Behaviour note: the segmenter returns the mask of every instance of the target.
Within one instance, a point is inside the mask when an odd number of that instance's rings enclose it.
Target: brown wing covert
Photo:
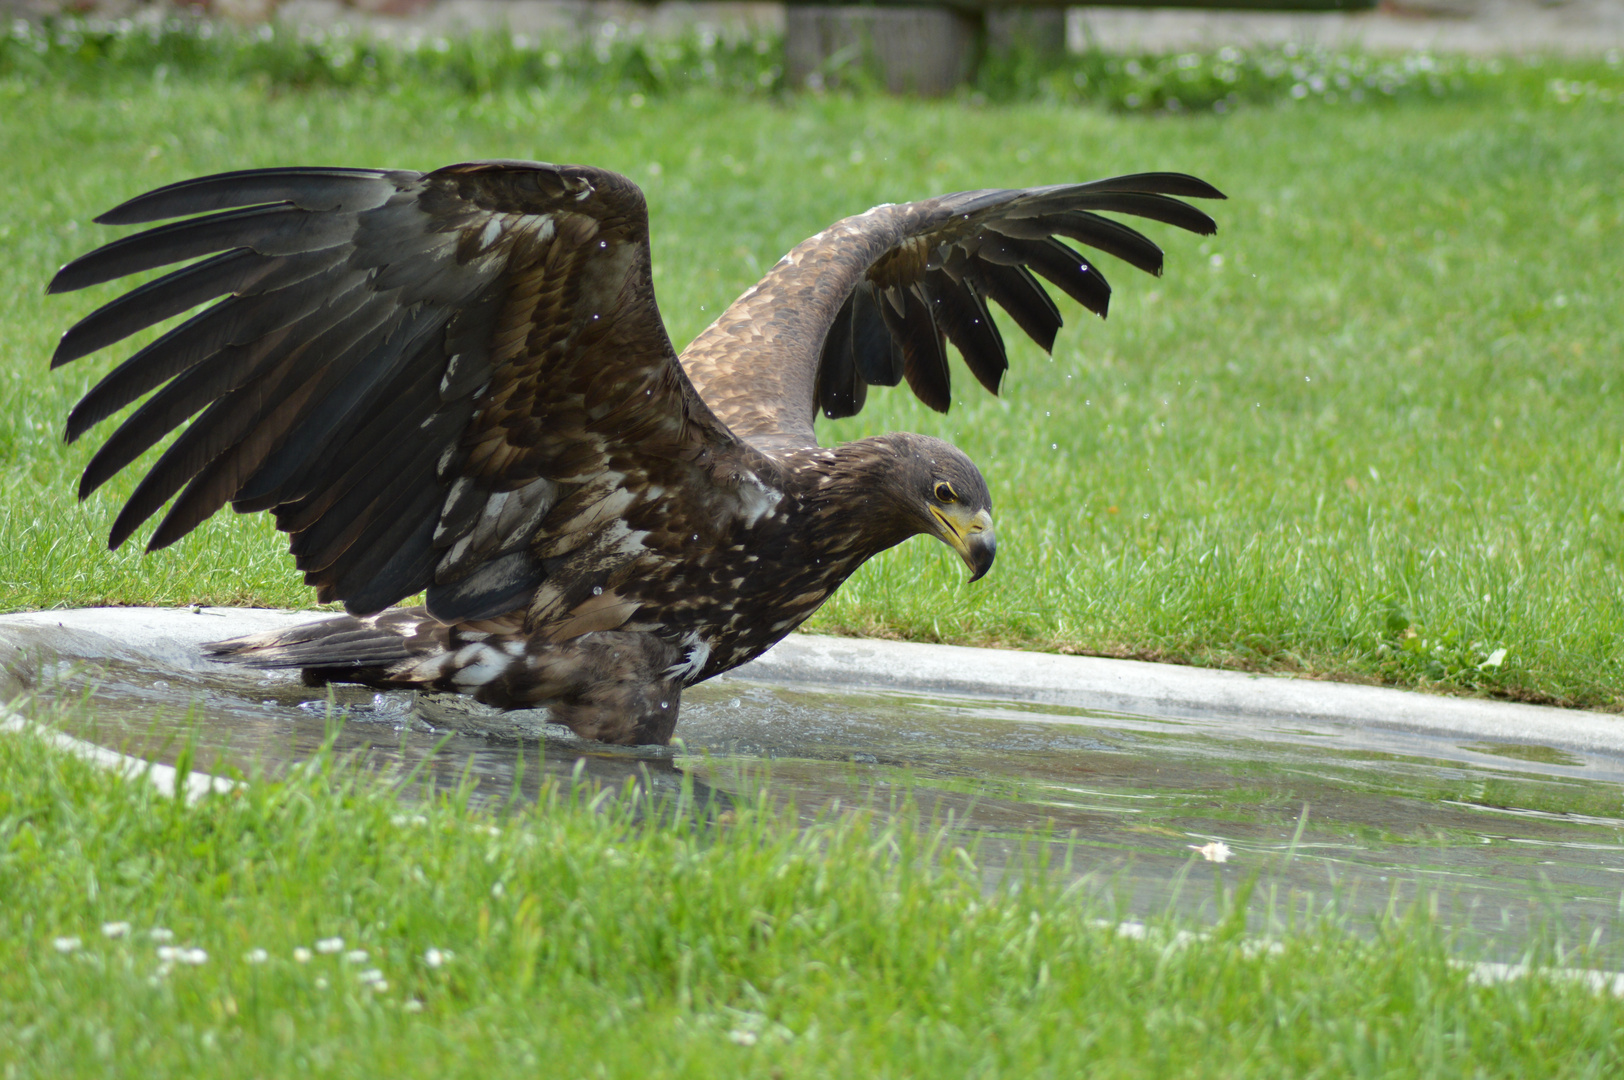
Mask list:
[[[906,383],[930,408],[947,412],[952,394],[946,346],[951,343],[980,383],[996,394],[1008,365],[1005,344],[988,304],[1000,306],[1019,329],[1049,351],[1064,320],[1040,279],[1048,281],[1090,311],[1105,316],[1112,288],[1098,266],[1065,242],[1074,240],[1159,276],[1163,252],[1149,238],[1101,212],[1140,216],[1205,235],[1216,231],[1213,219],[1181,198],[1224,198],[1216,188],[1184,174],[1147,173],[1071,185],[1027,189],[962,192],[902,205],[886,205],[842,221],[797,246],[683,353],[683,363],[706,400],[737,434],[765,446],[812,445],[815,411],[833,419],[860,412],[870,386]]]

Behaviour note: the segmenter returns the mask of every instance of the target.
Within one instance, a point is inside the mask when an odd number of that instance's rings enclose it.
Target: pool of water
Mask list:
[[[1477,943],[1477,954],[1513,960],[1531,938],[1591,946],[1590,960],[1620,967],[1624,952],[1616,933],[1624,891],[1624,757],[1535,744],[1484,743],[1331,724],[1244,723],[1125,715],[979,698],[825,689],[723,677],[687,692],[674,747],[620,749],[578,740],[537,713],[497,713],[455,697],[302,686],[298,678],[185,660],[161,649],[73,652],[59,644],[48,658],[37,652],[13,672],[29,689],[20,710],[86,740],[169,764],[188,746],[200,770],[277,773],[327,745],[376,766],[447,788],[466,782],[493,807],[532,797],[549,776],[676,794],[686,782],[712,811],[765,795],[808,820],[837,806],[913,812],[974,845],[991,885],[1018,859],[1046,858],[1127,918],[1217,915],[1222,896],[1255,881],[1250,901],[1253,927],[1263,933],[1330,910],[1353,920],[1420,901]]]

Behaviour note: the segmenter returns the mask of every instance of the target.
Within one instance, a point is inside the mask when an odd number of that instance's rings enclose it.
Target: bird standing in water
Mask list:
[[[63,267],[49,287],[59,293],[195,258],[88,315],[63,336],[52,366],[76,359],[223,295],[112,370],[71,411],[68,440],[151,392],[91,459],[80,484],[81,499],[192,417],[136,488],[110,531],[114,549],[173,498],[147,548],[171,545],[229,502],[239,512],[270,510],[320,601],[342,601],[350,614],[208,647],[217,658],[263,667],[299,667],[315,680],[459,691],[500,707],[543,707],[582,736],[618,743],[669,741],[683,689],[753,659],[798,626],[866,559],[919,533],[940,538],[981,578],[996,554],[989,490],[976,465],[948,442],[901,432],[820,448],[813,420],[857,414],[871,385],[907,384],[933,410],[949,409],[949,342],[981,384],[996,394],[1008,361],[989,300],[1048,351],[1062,316],[1034,273],[1103,317],[1111,290],[1098,268],[1061,240],[1072,239],[1159,275],[1160,248],[1101,211],[1142,216],[1207,235],[1215,223],[1181,198],[1223,198],[1212,186],[1185,174],[1151,173],[1045,188],[964,192],[868,210],[801,242],[677,356],[654,302],[645,198],[628,178],[592,167],[482,160],[427,172],[332,168],[260,169],[188,180],[139,196],[96,219],[115,226],[184,218],[113,242]],[[389,607],[425,591],[423,608]]]

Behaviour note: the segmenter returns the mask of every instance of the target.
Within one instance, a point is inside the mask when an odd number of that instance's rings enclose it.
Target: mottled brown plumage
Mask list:
[[[981,576],[994,557],[990,494],[976,466],[946,442],[898,433],[827,449],[817,446],[813,419],[859,412],[870,386],[906,382],[925,403],[945,412],[950,399],[949,342],[994,393],[1008,364],[989,299],[1048,350],[1062,319],[1034,272],[1103,316],[1110,291],[1102,275],[1056,237],[1075,239],[1159,274],[1162,253],[1146,238],[1097,211],[1127,212],[1210,233],[1212,220],[1175,197],[1222,197],[1206,183],[1179,174],[1147,174],[1061,187],[969,192],[869,210],[801,243],[677,357],[654,304],[644,197],[626,177],[586,167],[491,160],[429,172],[318,168],[256,170],[185,181],[138,197],[97,219],[118,225],[186,218],[112,243],[65,266],[50,285],[55,293],[206,255],[103,306],[64,334],[52,366],[79,358],[157,322],[223,296],[128,359],[92,389],[69,416],[68,439],[151,392],[92,459],[79,486],[82,498],[193,416],[138,486],[111,529],[114,548],[169,502],[148,549],[171,544],[229,502],[237,511],[270,510],[319,599],[343,601],[350,615],[213,647],[222,659],[306,670],[311,678],[460,690],[505,707],[545,706],[582,735],[618,742],[669,740],[683,688],[756,657],[805,619],[867,558],[920,532],[943,539]],[[384,610],[422,590],[425,608]]]

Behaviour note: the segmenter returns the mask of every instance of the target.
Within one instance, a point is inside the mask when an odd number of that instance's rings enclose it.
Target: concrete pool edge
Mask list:
[[[1532,743],[1624,757],[1624,719],[1603,713],[1299,678],[1134,661],[918,643],[794,634],[759,658],[730,674],[747,680],[856,690],[965,696],[1111,713],[1238,724],[1334,724],[1367,730],[1451,736],[1515,744]],[[78,656],[128,651],[160,656],[185,668],[212,667],[197,651],[200,643],[321,618],[318,612],[238,608],[90,608],[0,615],[0,702],[21,691],[27,676],[15,670],[31,642],[50,650],[52,639],[85,647]]]
[[[766,681],[911,693],[952,694],[1137,715],[1225,722],[1321,723],[1397,732],[1454,736],[1510,743],[1535,743],[1617,755],[1624,752],[1624,718],[1605,713],[1311,679],[1115,659],[796,634],[736,673],[742,677]]]
[[[162,796],[173,799],[180,791],[189,805],[210,794],[226,794],[240,786],[237,781],[193,770],[183,774],[173,767],[118,752],[31,721],[17,714],[8,704],[0,702],[0,735],[29,735],[40,740],[53,750],[79,759],[93,766],[131,780],[144,778],[154,785]]]

